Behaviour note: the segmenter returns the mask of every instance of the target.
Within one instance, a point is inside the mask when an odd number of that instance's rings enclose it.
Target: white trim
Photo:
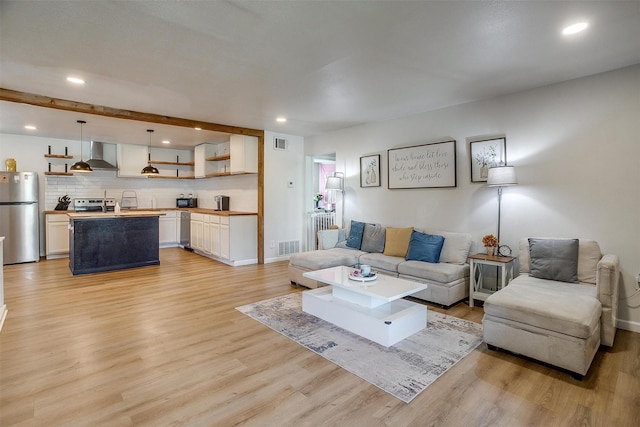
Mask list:
[[[7,316],[8,311],[6,308],[6,304],[5,304],[0,307],[0,332],[1,332],[4,322]]]
[[[272,257],[265,259],[264,262],[266,264],[284,261],[288,261],[289,260],[291,255],[285,255],[287,256]]]
[[[617,319],[617,328],[634,332],[639,333],[640,333],[640,322],[633,321],[620,319]]]

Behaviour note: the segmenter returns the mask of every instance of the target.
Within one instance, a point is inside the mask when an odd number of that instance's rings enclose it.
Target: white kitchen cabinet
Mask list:
[[[69,253],[69,231],[68,227],[69,223],[69,218],[67,214],[46,214],[46,228],[45,235],[46,257],[48,259],[68,257]]]
[[[191,248],[195,251],[203,251],[203,239],[204,217],[206,215],[193,213],[191,215],[191,225],[190,229],[191,239]]]
[[[233,266],[253,264],[257,263],[257,215],[237,215],[227,216],[217,215],[191,214],[191,246],[197,254],[205,256]]]
[[[211,215],[204,215],[203,221],[202,244],[202,250],[206,255],[211,255],[211,246],[210,223],[210,219]]]
[[[179,241],[177,229],[178,217],[176,211],[163,211],[164,215],[159,217],[159,243],[160,247],[173,247],[178,246]]]
[[[209,227],[210,225],[209,233],[211,245],[210,254],[218,258],[220,255],[220,218],[222,218],[218,215],[210,215],[210,220]]]
[[[216,162],[212,162],[206,159],[216,158],[218,152],[218,148],[217,144],[210,144],[206,143],[198,145],[194,149],[194,173],[196,178],[204,178],[218,171],[218,166]]]
[[[246,173],[258,173],[258,138],[253,136],[239,135],[233,134],[230,138],[230,170],[231,174]]]
[[[230,217],[222,217],[220,223],[220,233],[219,237],[220,243],[220,257],[227,259],[231,259],[230,254]]]
[[[118,177],[125,177],[146,178],[146,176],[140,174],[143,168],[148,165],[149,154],[147,145],[122,144],[118,144],[117,149]]]

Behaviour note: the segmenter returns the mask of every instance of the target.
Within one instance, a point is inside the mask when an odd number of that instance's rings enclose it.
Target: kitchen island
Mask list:
[[[70,219],[69,244],[70,269],[73,275],[101,272],[153,265],[159,265],[159,217],[164,213],[149,211],[122,211],[118,213],[111,212],[103,213],[86,212],[82,213],[67,213]]]

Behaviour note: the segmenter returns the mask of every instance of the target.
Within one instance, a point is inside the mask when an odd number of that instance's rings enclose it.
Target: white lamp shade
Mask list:
[[[487,185],[491,187],[498,186],[508,186],[517,184],[517,179],[514,166],[501,166],[488,169],[488,176]]]
[[[329,176],[331,177],[327,177],[327,181],[325,187],[326,190],[342,190],[342,184],[343,180],[342,177],[336,176]]]

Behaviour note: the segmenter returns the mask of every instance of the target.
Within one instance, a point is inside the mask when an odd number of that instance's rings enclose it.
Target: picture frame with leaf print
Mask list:
[[[497,166],[506,166],[506,137],[470,141],[470,156],[471,182],[487,182],[488,176],[488,169]]]
[[[380,165],[380,155],[371,155],[367,156],[360,157],[360,187],[377,187],[381,186]]]

